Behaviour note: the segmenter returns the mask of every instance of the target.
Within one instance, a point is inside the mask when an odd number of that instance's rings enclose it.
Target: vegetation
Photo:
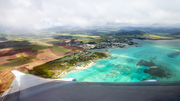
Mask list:
[[[46,42],[46,43],[55,45],[63,43],[60,39],[59,41],[50,41]]]
[[[31,43],[27,41],[7,41],[3,42],[0,42],[0,49],[5,48],[14,47],[25,46],[23,45],[27,46],[25,45],[30,45]]]
[[[7,59],[7,61],[17,61],[15,60],[22,61],[27,61],[37,56],[33,55],[35,56],[32,55],[32,56],[25,57],[21,54],[23,53],[19,53],[17,54],[21,57],[14,59]]]
[[[13,81],[12,81],[7,85],[6,89],[10,89],[9,88],[11,85]]]
[[[150,39],[174,39],[174,37],[162,36],[154,35],[150,35]]]
[[[142,35],[146,34],[146,32],[138,30],[134,30],[132,31],[126,31],[117,33],[116,36],[117,36],[121,35],[119,36],[124,35],[132,35],[137,36],[138,35]]]
[[[8,68],[12,68],[12,67],[21,65],[32,62],[37,60],[36,55],[31,55],[33,56],[23,57],[25,58],[20,57],[16,59],[13,59],[9,60],[10,62],[2,64],[0,64],[0,70]]]
[[[103,40],[99,39],[100,40],[92,40],[88,42],[88,44],[92,44],[96,43],[105,42],[107,40]]]
[[[93,53],[90,57],[97,58],[106,58],[107,56],[107,54],[99,52],[97,52]]]
[[[18,55],[22,58],[23,58],[25,57],[21,54],[23,53],[18,53]]]
[[[89,44],[96,44],[96,42],[94,42],[90,41],[90,42],[87,43]]]
[[[35,50],[46,49],[49,47],[47,46],[35,46],[31,48],[33,49],[31,50]]]
[[[43,53],[45,52],[43,51],[38,51],[38,54]]]
[[[167,36],[171,34],[169,33],[157,33],[157,35],[162,36]]]
[[[29,74],[29,72],[30,71],[26,70],[22,73]]]
[[[51,46],[53,47],[49,47],[52,52],[58,56],[60,56],[65,53],[72,51],[71,50],[58,46]]]
[[[103,53],[96,52],[94,53],[90,56],[84,56],[83,54],[76,56],[74,56],[74,57],[67,60],[61,61],[52,61],[39,66],[33,68],[35,74],[39,75],[43,75],[41,76],[51,78],[55,75],[55,73],[56,70],[60,70],[61,72],[73,66],[78,64],[80,62],[84,62],[98,58],[106,58],[107,56],[107,54]],[[61,59],[57,59],[59,60],[63,59],[62,57]],[[65,56],[64,58],[66,58]]]
[[[54,39],[69,39],[73,37],[71,36],[59,35],[55,35],[57,36],[54,36]]]
[[[7,40],[5,37],[0,37],[0,41],[3,41]]]

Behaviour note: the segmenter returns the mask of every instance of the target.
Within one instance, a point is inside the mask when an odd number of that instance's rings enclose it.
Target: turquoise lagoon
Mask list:
[[[151,79],[155,79],[159,81],[180,81],[180,54],[179,56],[180,48],[180,40],[138,40],[134,39],[133,41],[138,43],[137,45],[133,46],[129,46],[125,48],[114,48],[107,49],[110,54],[110,57],[106,59],[95,60],[96,63],[91,67],[84,70],[72,70],[61,76],[63,77],[60,78],[76,78],[77,81],[90,82],[129,82],[147,80]],[[103,51],[106,49],[102,50],[92,50],[95,51]]]

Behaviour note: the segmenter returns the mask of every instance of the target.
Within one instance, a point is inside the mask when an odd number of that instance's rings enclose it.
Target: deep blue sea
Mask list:
[[[138,40],[134,39],[133,41],[138,43],[139,44],[133,46],[129,46],[125,48],[112,48],[108,49],[110,56],[109,58],[105,59],[96,60],[96,63],[91,67],[84,70],[72,70],[70,71],[66,74],[61,77],[64,78],[76,78],[77,81],[94,82],[129,82],[147,80],[151,79],[155,79],[159,81],[180,81],[180,40]]]

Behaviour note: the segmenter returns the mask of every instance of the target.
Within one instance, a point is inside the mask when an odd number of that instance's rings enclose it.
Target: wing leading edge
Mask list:
[[[18,71],[12,71],[16,76],[16,77],[11,85],[10,89],[9,89],[5,92],[1,98],[2,101],[10,100],[11,101],[115,101],[119,100],[126,101],[135,101],[139,100],[144,101],[156,101],[156,100],[160,101],[164,101],[168,100],[173,101],[179,101],[180,99],[180,82],[143,82],[121,83],[111,83],[89,82],[71,82],[75,80],[76,79],[46,79],[34,76],[29,74],[25,74]]]

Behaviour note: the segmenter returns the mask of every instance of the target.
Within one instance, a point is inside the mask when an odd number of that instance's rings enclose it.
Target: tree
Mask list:
[[[71,39],[70,43],[72,44],[75,43],[75,39]]]

